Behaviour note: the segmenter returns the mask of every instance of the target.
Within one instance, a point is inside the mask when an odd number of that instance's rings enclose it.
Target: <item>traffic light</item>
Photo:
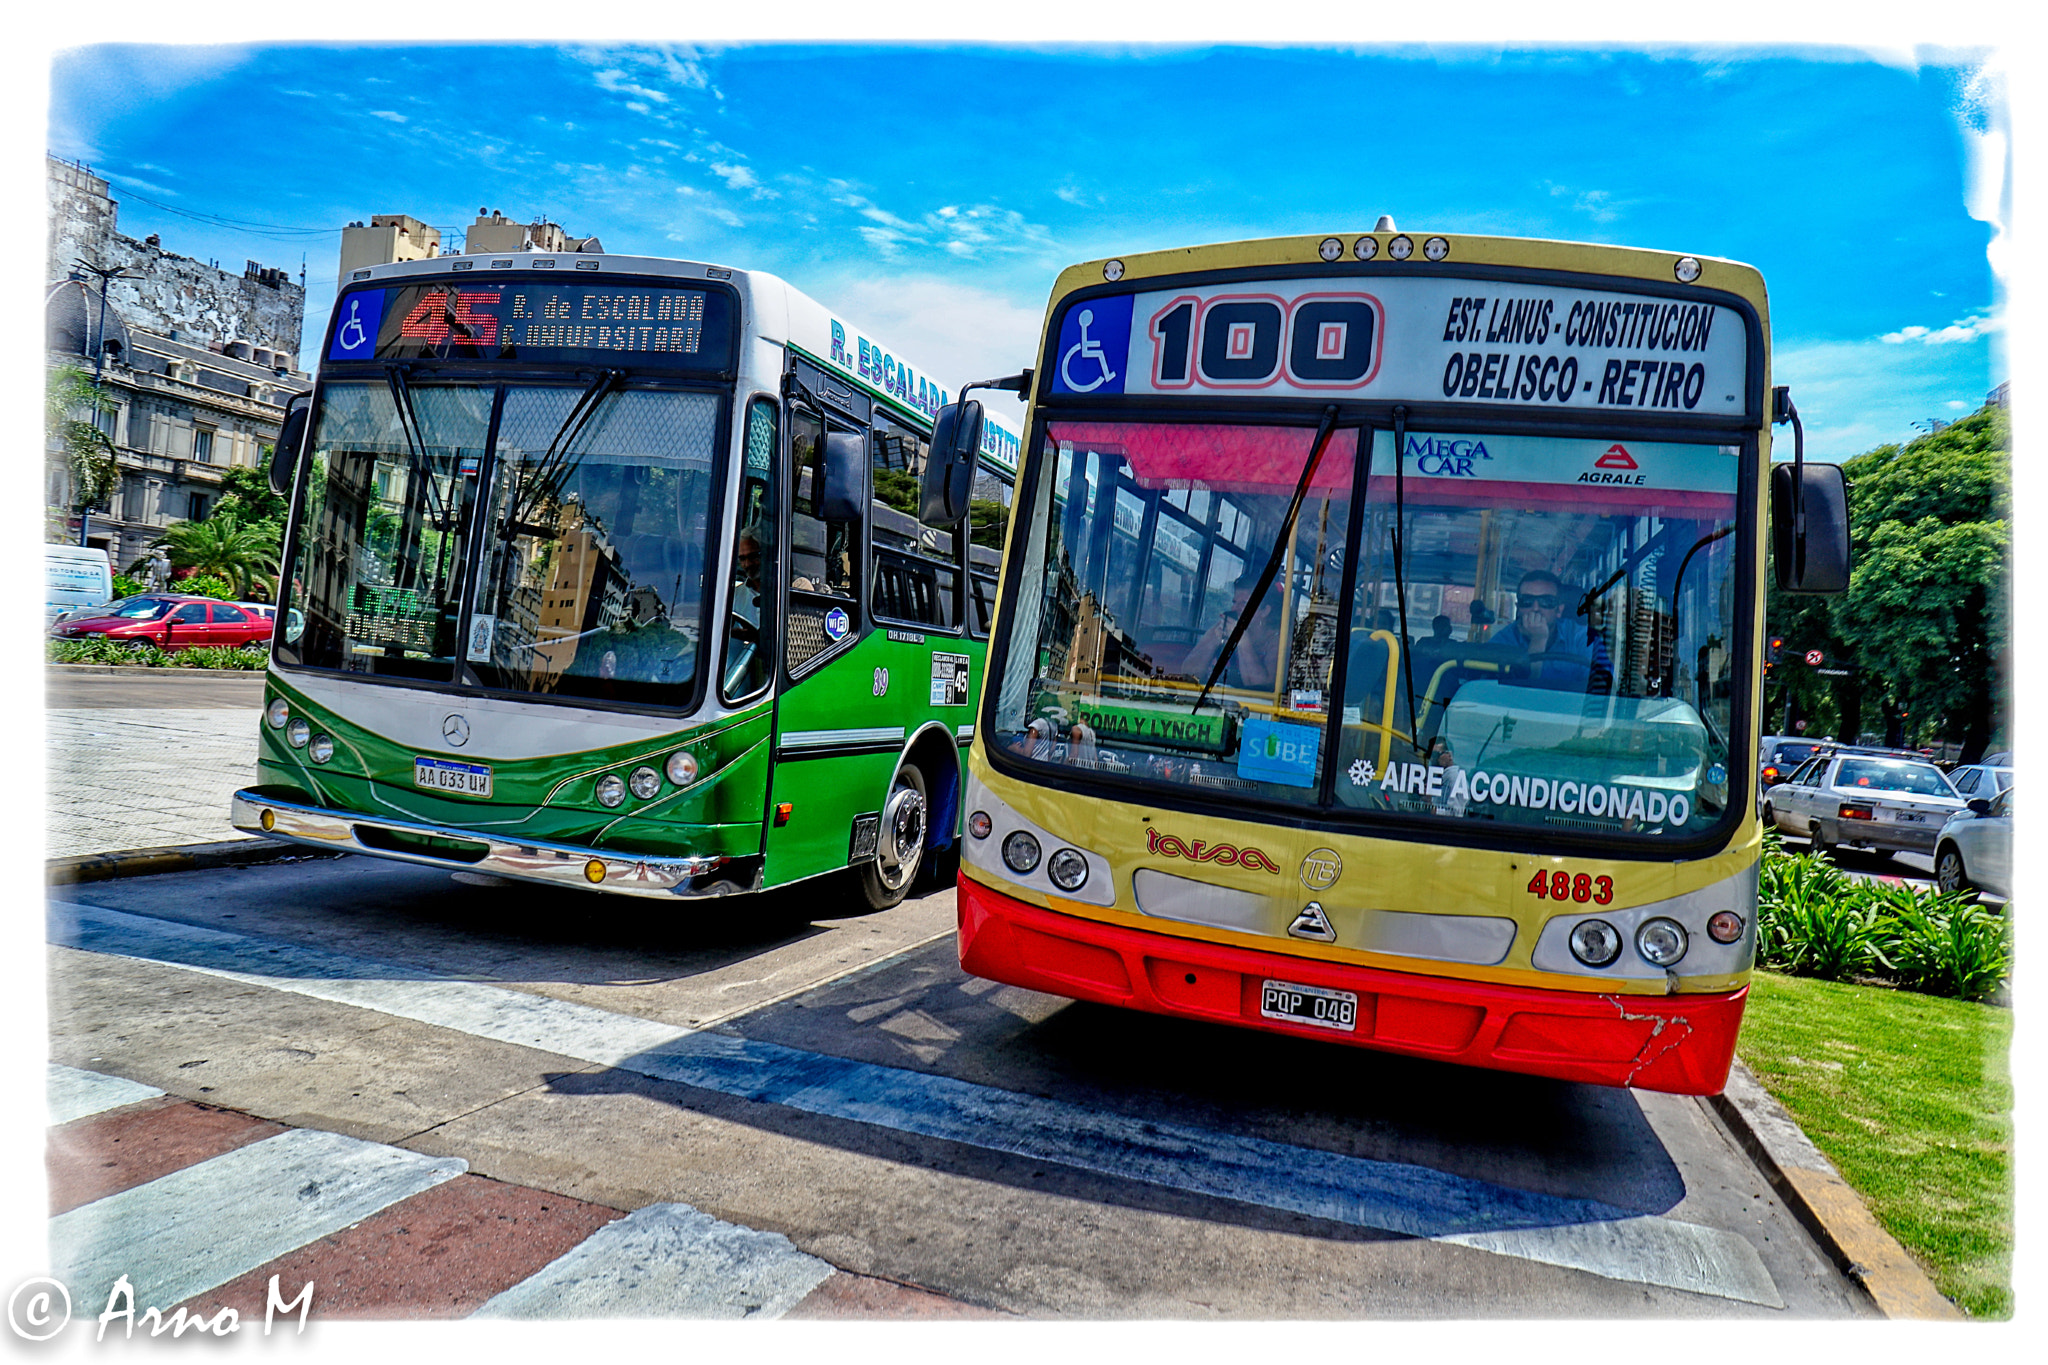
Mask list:
[[[1779,659],[1780,651],[1784,642],[1782,637],[1774,636],[1769,638],[1768,645],[1768,661],[1775,664]]]

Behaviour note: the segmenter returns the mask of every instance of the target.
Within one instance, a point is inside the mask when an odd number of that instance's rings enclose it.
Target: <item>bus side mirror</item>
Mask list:
[[[291,400],[280,434],[274,446],[268,476],[272,490],[289,498],[310,420],[311,395],[298,395]]]
[[[1785,592],[1815,594],[1838,593],[1849,588],[1851,557],[1846,483],[1840,466],[1820,464],[1780,464],[1771,467],[1771,515],[1774,560],[1778,587]]]
[[[823,488],[819,503],[819,516],[827,522],[858,522],[865,516],[866,502],[864,480],[866,459],[863,437],[856,433],[832,431],[825,434]]]
[[[919,519],[928,526],[954,526],[968,514],[972,482],[983,434],[983,409],[980,401],[966,400],[943,407],[936,419],[927,462],[922,478]]]

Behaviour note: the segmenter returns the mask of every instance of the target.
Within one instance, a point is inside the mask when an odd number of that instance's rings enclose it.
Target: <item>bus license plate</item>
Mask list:
[[[425,757],[415,757],[415,788],[485,798],[492,795],[492,769],[485,765],[469,764]]]
[[[1358,996],[1353,993],[1267,979],[1262,984],[1261,1014],[1265,1017],[1347,1032],[1356,1030]]]

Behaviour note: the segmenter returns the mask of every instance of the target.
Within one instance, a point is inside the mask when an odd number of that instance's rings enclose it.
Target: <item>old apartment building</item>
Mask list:
[[[47,364],[53,369],[69,363],[98,378],[116,410],[97,419],[116,447],[121,475],[118,488],[90,518],[86,543],[105,547],[118,570],[136,562],[169,524],[208,516],[228,468],[258,464],[262,447],[274,439],[291,396],[311,390],[311,378],[296,365],[306,292],[283,271],[250,261],[240,275],[165,250],[154,234],[139,241],[117,231],[118,206],[107,182],[85,167],[51,158],[48,165],[50,260],[45,300]],[[80,530],[67,470],[52,467],[46,493],[57,527],[68,517],[71,540]]]

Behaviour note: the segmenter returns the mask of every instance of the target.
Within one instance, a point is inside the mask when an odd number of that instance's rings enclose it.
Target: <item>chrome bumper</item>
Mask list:
[[[538,883],[644,896],[679,897],[718,895],[748,889],[723,880],[706,887],[693,887],[690,883],[723,867],[729,860],[721,855],[680,857],[629,854],[531,841],[514,841],[465,829],[436,826],[333,810],[269,798],[256,790],[241,790],[232,797],[231,822],[239,830],[335,852],[351,852],[457,870],[473,871]],[[482,851],[479,856],[390,847],[374,841],[377,832],[403,836],[452,840]]]

